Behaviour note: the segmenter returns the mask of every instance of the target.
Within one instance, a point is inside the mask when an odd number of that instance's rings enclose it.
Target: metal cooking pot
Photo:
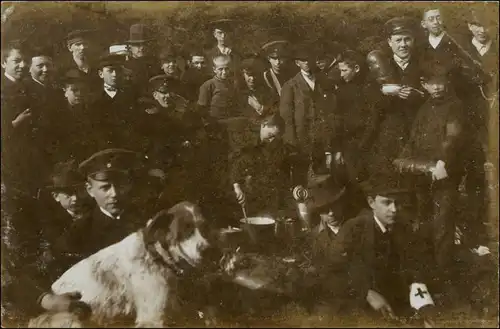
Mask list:
[[[277,221],[272,218],[268,217],[250,217],[246,218],[240,219],[241,226],[243,230],[247,233],[252,243],[256,243],[260,244],[273,241],[275,237],[275,226]]]

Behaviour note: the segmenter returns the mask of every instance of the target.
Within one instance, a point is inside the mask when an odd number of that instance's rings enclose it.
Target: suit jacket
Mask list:
[[[326,91],[317,78],[313,92],[303,77],[301,71],[283,85],[280,101],[280,113],[285,122],[285,129],[283,137],[286,142],[300,148],[303,153],[310,155],[317,152],[324,154],[325,151],[331,151],[331,142],[333,131],[333,117],[336,105],[335,95]]]
[[[93,135],[91,137],[95,146],[95,152],[105,148],[116,147],[137,148],[137,136],[135,136],[135,131],[134,126],[137,120],[137,108],[138,96],[135,90],[129,88],[119,89],[116,95],[112,99],[105,91],[103,86],[101,90],[90,106],[90,122],[93,128]]]
[[[282,72],[278,75],[274,74],[278,82],[278,85],[273,78],[272,68],[268,68],[270,69],[265,70],[263,74],[263,77],[267,87],[277,96],[279,97],[281,94],[281,90],[284,84],[294,76],[294,74],[292,70],[288,68],[284,68]]]
[[[407,292],[399,291],[401,293],[408,293],[412,282],[422,282],[423,277],[421,271],[426,261],[421,254],[417,238],[411,229],[410,223],[401,215],[397,218],[392,230],[389,234],[392,240],[391,253],[388,258],[377,259],[376,248],[381,232],[375,221],[372,210],[364,210],[357,217],[347,220],[340,231],[334,246],[335,252],[331,259],[330,268],[334,271],[340,271],[341,276],[347,269],[351,286],[360,300],[364,300],[369,289],[380,292],[387,282],[382,282],[378,280],[377,270],[381,268],[392,268],[394,275],[400,279],[407,288]]]

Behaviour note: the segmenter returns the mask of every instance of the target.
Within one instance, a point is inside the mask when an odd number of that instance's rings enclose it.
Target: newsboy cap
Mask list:
[[[452,68],[449,64],[435,60],[436,61],[425,61],[420,65],[421,77],[423,81],[428,81],[432,80],[437,79],[448,81],[450,77],[450,73]]]
[[[387,37],[398,34],[407,34],[414,35],[414,31],[413,29],[412,22],[406,17],[402,16],[400,17],[396,17],[389,20],[385,23],[385,32]]]
[[[55,164],[49,178],[50,184],[45,188],[50,191],[57,191],[71,189],[78,187],[83,185],[85,181],[85,177],[79,172],[77,164],[75,160],[69,160],[71,161],[61,162]]]
[[[142,168],[145,158],[136,152],[124,149],[105,149],[94,154],[79,165],[79,170],[85,177],[100,181],[106,181],[114,178],[115,177],[123,177],[128,175],[131,171]]]
[[[74,30],[69,33],[66,38],[66,42],[68,46],[70,46],[75,43],[80,42],[82,42],[90,39],[96,32],[96,30],[90,30],[86,29],[88,30]]]

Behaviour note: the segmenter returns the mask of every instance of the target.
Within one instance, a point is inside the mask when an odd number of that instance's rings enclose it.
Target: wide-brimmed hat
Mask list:
[[[148,26],[144,24],[138,23],[139,24],[134,24],[130,27],[129,36],[129,40],[126,41],[127,44],[133,44],[149,42],[153,40],[154,40],[153,32],[152,31]]]
[[[83,175],[79,172],[77,164],[75,160],[71,160],[66,162],[60,162],[55,165],[49,178],[49,184],[44,188],[49,191],[53,191],[73,189],[81,186],[85,184],[85,179]]]
[[[315,212],[320,211],[329,207],[335,203],[339,202],[345,193],[345,186],[341,186],[336,183],[334,177],[330,174],[326,174],[322,175],[309,175],[308,180],[308,184],[307,188],[309,196],[306,201],[308,208],[311,212]]]
[[[220,19],[209,22],[208,25],[209,29],[212,31],[216,29],[220,29],[224,31],[229,31],[227,32],[234,30],[235,21],[231,19],[223,18],[225,19]]]

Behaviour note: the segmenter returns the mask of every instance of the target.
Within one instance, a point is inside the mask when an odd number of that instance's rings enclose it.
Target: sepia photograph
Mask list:
[[[1,1],[1,328],[129,328],[138,327],[259,328],[264,327],[499,328],[499,220],[498,202],[499,112],[499,1],[431,1]]]

